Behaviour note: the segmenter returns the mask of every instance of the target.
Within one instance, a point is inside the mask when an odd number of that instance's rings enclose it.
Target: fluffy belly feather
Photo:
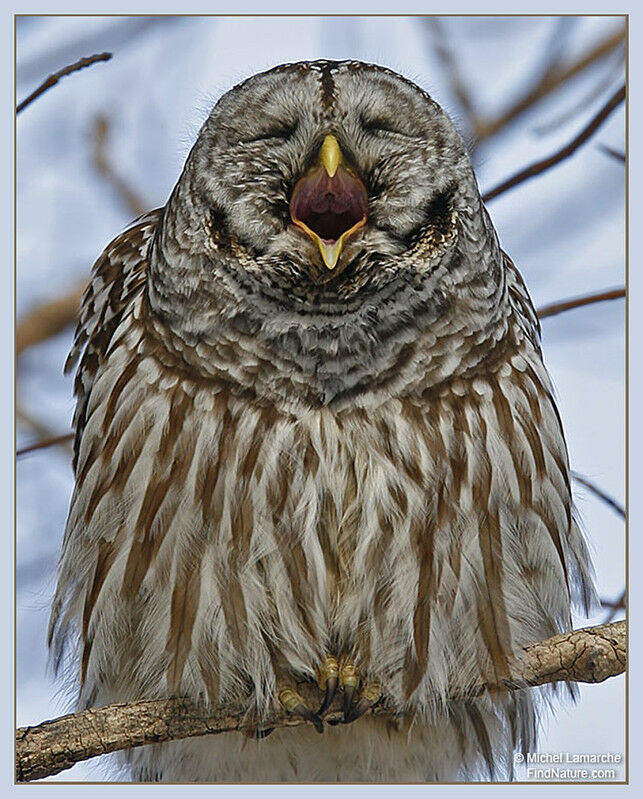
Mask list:
[[[457,380],[429,402],[390,400],[373,410],[355,409],[339,413],[327,408],[294,414],[254,405],[186,383],[168,385],[157,363],[145,363],[124,383],[125,369],[113,355],[111,365],[96,383],[93,404],[114,403],[119,407],[107,432],[90,412],[79,451],[79,478],[70,513],[62,580],[52,627],[59,640],[75,626],[81,643],[81,706],[181,694],[213,704],[235,702],[262,716],[270,711],[281,684],[315,677],[326,655],[351,658],[365,682],[378,682],[394,709],[416,719],[417,753],[444,728],[460,743],[459,765],[497,761],[495,751],[533,738],[531,700],[527,695],[453,705],[450,698],[482,680],[495,684],[504,677],[513,648],[558,631],[569,619],[568,569],[582,543],[571,518],[564,448],[551,405],[543,403],[539,413],[551,430],[537,450],[520,412],[532,399],[517,390],[510,373],[464,386]],[[349,774],[338,755],[346,727],[318,739],[305,731],[283,731],[262,750],[270,761],[257,779]],[[171,744],[161,759],[168,775],[207,751],[222,753],[212,761],[212,779],[235,779],[245,771],[229,770],[259,743],[232,740]],[[391,730],[372,719],[363,764],[379,760]],[[419,756],[410,771],[421,781],[429,774],[452,775],[450,760]],[[547,466],[536,485],[523,470],[528,458]],[[353,765],[350,779],[372,779],[372,765]],[[141,770],[159,768],[153,755],[136,755]],[[383,779],[394,779],[391,761],[377,765]],[[507,440],[506,396],[511,394],[511,439]],[[479,756],[465,757],[470,737]],[[306,755],[317,747],[321,759]],[[497,731],[510,725],[510,737]]]

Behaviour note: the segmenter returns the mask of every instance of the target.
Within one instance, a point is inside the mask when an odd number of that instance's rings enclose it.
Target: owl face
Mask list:
[[[165,210],[151,250],[148,284],[149,305],[165,326],[181,338],[183,355],[207,375],[215,367],[201,360],[199,343],[235,340],[260,349],[263,372],[271,362],[276,379],[310,387],[317,401],[325,403],[388,378],[403,359],[412,364],[416,347],[423,347],[422,336],[446,341],[453,330],[469,329],[471,346],[492,335],[504,284],[497,240],[481,200],[464,146],[448,117],[421,89],[387,69],[355,62],[316,62],[285,65],[249,79],[222,97],[203,127]],[[424,383],[442,380],[445,374],[437,370]],[[453,363],[464,364],[463,353]]]
[[[459,189],[472,181],[471,170],[460,139],[447,116],[422,90],[386,69],[354,62],[317,62],[286,65],[250,78],[222,97],[210,115],[191,154],[186,172],[194,192],[200,197],[218,234],[227,238],[245,256],[242,279],[253,277],[273,285],[282,285],[289,296],[310,298],[335,292],[346,294],[391,280],[402,268],[398,256],[412,249],[422,237],[448,234],[459,199]]]

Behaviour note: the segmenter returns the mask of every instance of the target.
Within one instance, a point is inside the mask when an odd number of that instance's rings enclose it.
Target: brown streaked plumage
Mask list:
[[[221,98],[203,128],[166,206],[138,220],[106,249],[93,270],[68,368],[77,364],[75,480],[51,621],[51,641],[57,660],[66,657],[78,681],[79,706],[180,694],[215,706],[234,703],[247,712],[248,736],[219,736],[148,747],[125,756],[137,781],[433,781],[510,776],[513,751],[533,749],[542,691],[503,691],[508,661],[518,648],[569,626],[572,601],[591,599],[591,568],[573,510],[563,430],[542,359],[538,321],[521,277],[498,243],[461,140],[446,115],[425,92],[387,69],[353,62],[317,62],[283,66],[248,80]],[[336,690],[343,694],[346,723],[331,727],[296,692],[302,679],[319,683],[322,715]],[[265,730],[262,720],[279,699],[312,723],[295,729]],[[368,714],[381,692],[399,717],[394,723]],[[483,678],[494,690],[471,695]]]

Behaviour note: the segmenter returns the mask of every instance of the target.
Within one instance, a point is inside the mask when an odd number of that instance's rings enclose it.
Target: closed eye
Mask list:
[[[291,138],[297,130],[297,125],[288,125],[276,124],[256,133],[256,134],[250,137],[242,139],[243,143],[251,143],[268,140],[283,140],[285,141]]]
[[[399,135],[408,138],[413,138],[410,134],[399,129],[399,128],[393,120],[390,120],[383,117],[374,117],[372,118],[362,117],[361,120],[362,127],[366,132],[375,134],[382,133],[389,133]]]

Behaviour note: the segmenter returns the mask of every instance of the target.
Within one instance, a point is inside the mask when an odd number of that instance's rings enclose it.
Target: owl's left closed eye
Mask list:
[[[297,130],[297,123],[284,123],[276,122],[271,125],[247,137],[240,138],[241,143],[246,144],[263,141],[278,140],[287,141],[294,135]]]
[[[412,138],[411,134],[403,129],[399,122],[383,116],[377,117],[361,116],[361,123],[363,130],[372,134],[393,134],[404,137]]]

